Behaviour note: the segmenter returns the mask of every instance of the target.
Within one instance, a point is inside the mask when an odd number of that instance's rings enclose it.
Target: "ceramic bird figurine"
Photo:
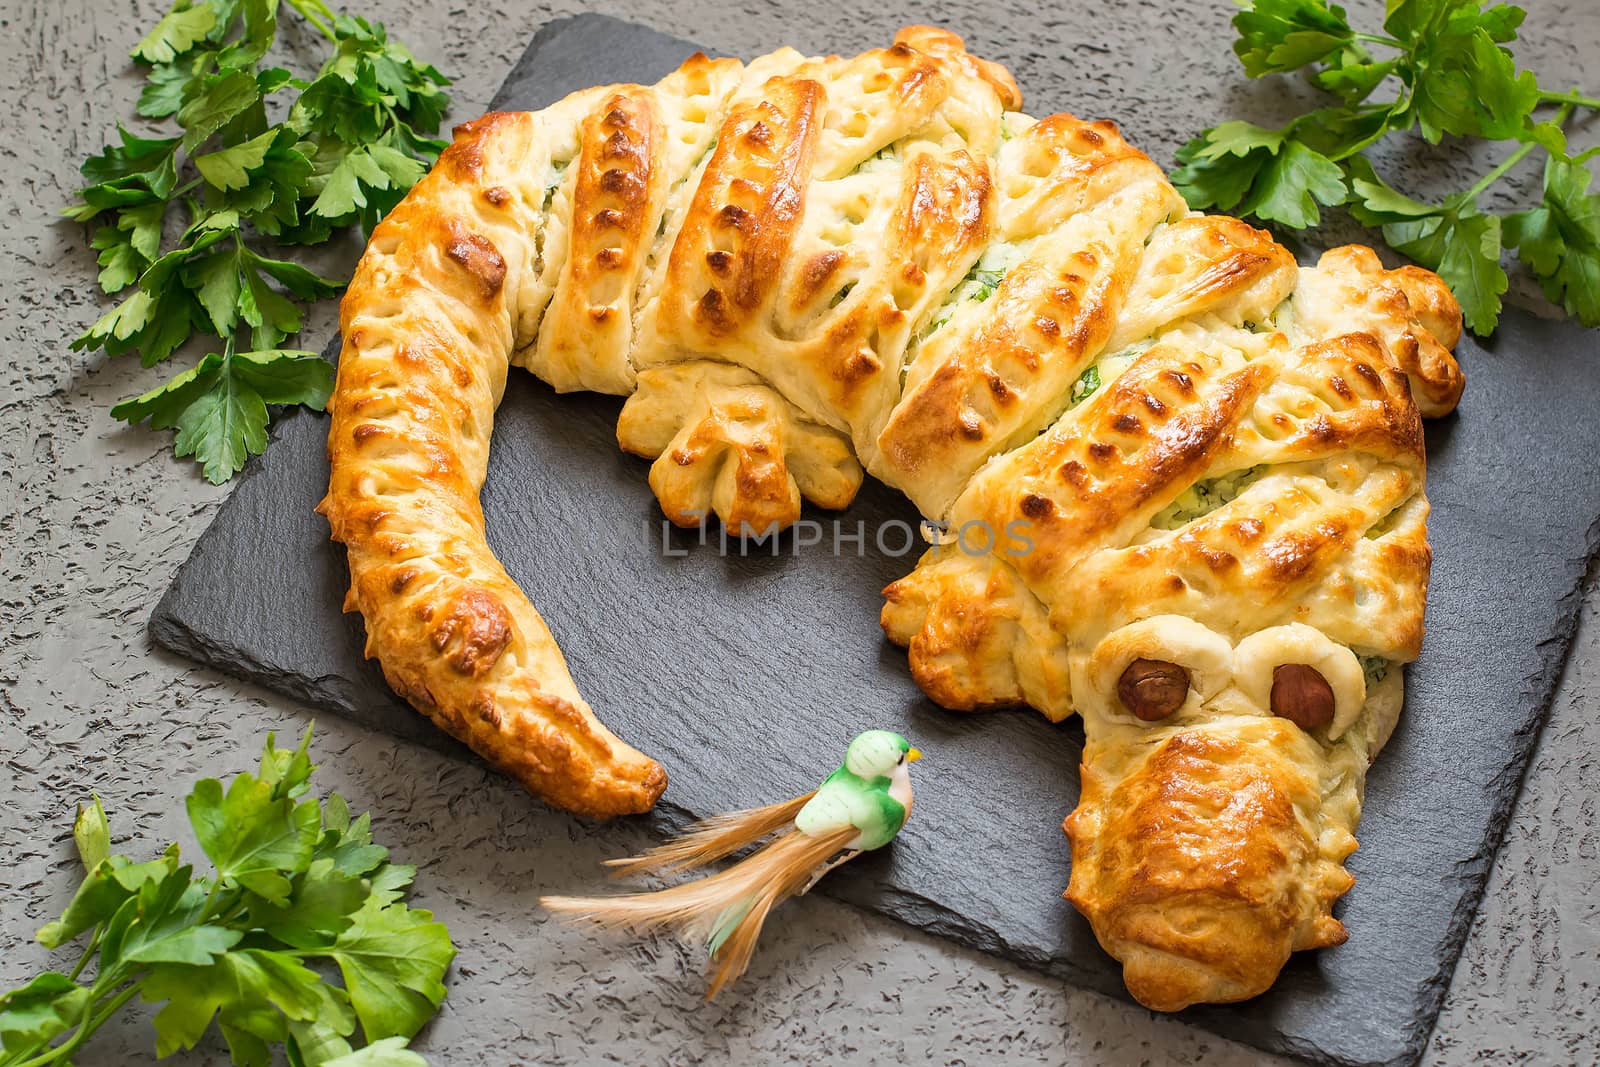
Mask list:
[[[857,855],[887,845],[902,828],[913,806],[908,766],[922,755],[897,733],[871,729],[858,735],[849,745],[844,762],[815,791],[778,804],[715,816],[694,824],[685,833],[639,856],[606,862],[620,874],[686,871],[710,864],[764,838],[771,838],[750,856],[715,874],[659,891],[603,897],[543,897],[540,902],[550,910],[606,927],[645,931],[672,928],[687,940],[706,943],[713,965],[707,1000],[745,971],[768,913],[782,900],[806,893],[824,874]]]

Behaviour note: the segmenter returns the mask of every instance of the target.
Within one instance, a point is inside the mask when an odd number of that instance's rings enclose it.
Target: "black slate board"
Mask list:
[[[886,644],[876,624],[880,587],[909,570],[916,555],[878,552],[872,532],[894,520],[916,523],[906,501],[871,482],[841,519],[847,534],[864,523],[866,548],[795,547],[793,535],[744,557],[677,531],[666,540],[642,463],[615,448],[616,398],[556,395],[528,375],[515,373],[498,416],[485,501],[491,543],[552,626],[589,701],[619,733],[662,761],[673,778],[661,810],[669,822],[802,792],[851,735],[869,725],[899,729],[930,753],[918,772],[918,813],[893,849],[864,858],[823,883],[823,891],[910,924],[1123,998],[1119,972],[1062,897],[1069,852],[1058,823],[1076,803],[1081,730],[1020,712],[964,717],[930,705],[909,679],[903,652]],[[1406,717],[1370,779],[1353,890],[1341,912],[1353,935],[1343,948],[1295,957],[1272,992],[1246,1005],[1189,1010],[1183,1017],[1228,1037],[1329,1064],[1411,1063],[1422,1053],[1570,644],[1600,501],[1600,421],[1592,417],[1595,334],[1508,311],[1492,344],[1461,344],[1470,384],[1459,415],[1429,428],[1435,562],[1426,652],[1408,675]],[[153,639],[171,650],[406,739],[466,755],[390,694],[375,666],[361,660],[361,621],[338,610],[346,581],[343,554],[312,509],[325,487],[324,416],[301,412],[280,419],[272,448],[249,468],[150,620]],[[538,108],[589,84],[658,78],[693,50],[687,43],[601,16],[581,16],[544,27],[494,99],[494,108]],[[764,754],[760,778],[730,768],[728,752]]]

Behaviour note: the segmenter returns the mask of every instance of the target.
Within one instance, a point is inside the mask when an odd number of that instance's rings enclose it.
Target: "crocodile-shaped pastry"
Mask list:
[[[887,591],[882,624],[931,698],[957,710],[1028,703],[1052,719],[1081,714],[1086,732],[1081,806],[1066,821],[1073,857],[1069,894],[1142,1002],[1159,1009],[1252,996],[1269,986],[1292,950],[1338,944],[1347,935],[1330,910],[1347,888],[1364,773],[1400,713],[1403,664],[1418,656],[1430,560],[1421,418],[1451,411],[1463,385],[1453,356],[1460,310],[1436,275],[1411,267],[1387,271],[1367,248],[1337,248],[1306,269],[1266,234],[1231,218],[1192,214],[1159,168],[1104,122],[1026,117],[1013,79],[942,30],[911,27],[888,48],[845,59],[780,50],[749,63],[696,56],[658,84],[591,88],[537,113],[493,113],[461,127],[435,168],[374,232],[342,306],[343,344],[329,440],[332,475],[323,508],[351,563],[349,607],[365,617],[369,648],[398,694],[542,798],[579,813],[606,816],[649,809],[667,782],[661,767],[610,733],[582,699],[545,624],[487,547],[479,502],[494,415],[510,365],[524,366],[557,388],[628,395],[617,430],[621,447],[651,459],[650,483],[670,519],[757,534],[796,521],[803,501],[843,508],[869,473],[906,493],[928,518],[990,539],[937,545]]]

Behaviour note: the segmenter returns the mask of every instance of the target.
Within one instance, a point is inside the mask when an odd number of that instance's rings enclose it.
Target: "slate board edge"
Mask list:
[[[1503,845],[1505,835],[1553,707],[1554,697],[1574,644],[1583,603],[1600,563],[1600,515],[1588,526],[1583,557],[1567,561],[1574,580],[1571,590],[1561,598],[1551,629],[1539,648],[1546,654],[1539,670],[1527,678],[1523,693],[1532,699],[1532,710],[1514,733],[1516,753],[1505,767],[1500,779],[1509,783],[1498,791],[1498,802],[1492,810],[1481,856],[1473,857],[1465,878],[1469,885],[1461,897],[1445,936],[1439,969],[1430,985],[1431,995],[1417,1021],[1408,1056],[1392,1062],[1399,1067],[1409,1067],[1419,1062],[1435,1028],[1474,919],[1486,892],[1489,875]]]
[[[1461,864],[1464,887],[1443,937],[1438,969],[1428,984],[1429,993],[1403,1029],[1400,1054],[1386,1060],[1360,1060],[1338,1055],[1268,1025],[1246,1025],[1244,1019],[1199,1008],[1175,1016],[1236,1041],[1314,1062],[1364,1067],[1406,1067],[1420,1060],[1437,1020],[1470,928],[1486,890],[1488,875],[1499,849],[1553,701],[1554,691],[1573,644],[1586,580],[1600,551],[1600,518],[1588,527],[1584,557],[1567,563],[1577,581],[1561,599],[1550,631],[1539,643],[1542,665],[1525,679],[1524,694],[1536,700],[1514,733],[1515,750],[1500,776],[1482,850]],[[148,632],[155,645],[229,675],[372,728],[363,715],[354,712],[343,678],[316,678],[309,686],[251,657],[245,650],[217,643],[192,631],[172,605],[187,570],[204,549],[211,531],[208,526],[148,621]],[[939,937],[951,937],[959,931],[958,944],[1012,960],[1026,967],[1133,1004],[1120,983],[1108,988],[1097,976],[1008,943],[995,929],[903,889],[881,890],[878,901],[854,899],[843,885],[822,888],[827,895]],[[514,68],[566,30],[586,22],[629,29],[650,27],[594,12],[547,21],[535,34]],[[392,738],[458,758],[477,759],[463,747],[428,725],[412,738],[385,731]],[[693,817],[687,810],[663,800],[652,817],[671,827],[681,826]],[[273,423],[269,439],[275,442],[292,419],[317,416],[297,410],[281,414]],[[271,455],[253,457],[239,477],[238,486],[261,473]],[[500,107],[510,78],[497,91],[488,108]],[[336,361],[340,341],[336,335],[324,355]],[[883,909],[891,898],[899,911]]]

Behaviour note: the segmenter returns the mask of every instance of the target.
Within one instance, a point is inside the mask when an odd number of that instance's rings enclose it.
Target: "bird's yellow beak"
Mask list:
[[[906,758],[908,763],[917,761],[921,759],[923,754],[917,747],[912,747],[907,750]]]

